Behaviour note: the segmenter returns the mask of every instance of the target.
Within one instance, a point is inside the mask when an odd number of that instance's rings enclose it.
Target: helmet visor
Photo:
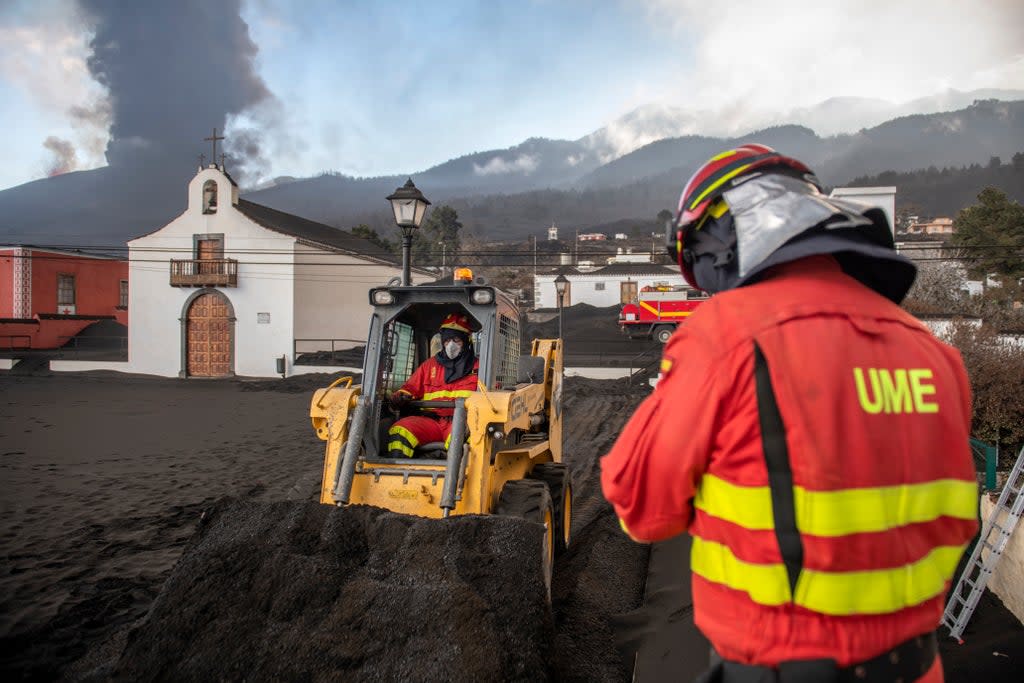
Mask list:
[[[863,214],[868,206],[824,196],[810,181],[788,175],[775,173],[756,176],[724,192],[723,196],[728,206],[734,222],[737,240],[739,278],[743,278],[793,237],[819,225],[827,229],[870,227],[873,222]]]

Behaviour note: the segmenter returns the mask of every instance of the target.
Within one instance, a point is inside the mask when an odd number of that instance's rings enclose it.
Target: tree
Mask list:
[[[994,274],[1005,280],[1016,280],[1024,276],[1024,207],[1010,200],[1004,192],[989,186],[978,195],[979,203],[960,211],[954,221],[954,232],[951,241],[954,246],[961,248],[961,255],[967,265],[969,275],[983,280],[988,274]]]
[[[666,209],[662,209],[657,215],[657,225],[660,227],[665,225],[665,223],[673,218],[672,212]]]
[[[419,265],[441,265],[444,259],[450,265],[460,250],[460,232],[463,226],[455,209],[449,205],[440,205],[431,211],[429,216],[415,235],[412,247],[413,262]]]
[[[397,249],[398,245],[383,238],[376,231],[365,224],[361,224],[350,229],[351,234],[355,236],[366,240],[386,251],[392,254],[397,253]]]
[[[904,302],[904,306],[914,314],[946,313],[959,312],[962,286],[965,279],[961,266],[949,260],[917,263],[918,272],[913,285]]]
[[[972,434],[980,439],[1011,448],[1024,441],[1024,400],[1019,389],[1024,383],[1024,349],[1000,339],[994,327],[986,325],[979,328],[966,321],[960,321],[953,325],[945,339],[959,350],[966,366],[972,391]]]

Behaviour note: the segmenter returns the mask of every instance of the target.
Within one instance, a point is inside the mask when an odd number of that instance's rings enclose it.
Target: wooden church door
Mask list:
[[[187,375],[198,377],[223,377],[232,373],[231,325],[228,302],[222,294],[214,292],[199,295],[189,307],[186,326],[187,352]]]

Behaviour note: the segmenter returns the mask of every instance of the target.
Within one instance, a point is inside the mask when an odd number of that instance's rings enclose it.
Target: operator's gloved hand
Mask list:
[[[388,400],[390,405],[395,411],[399,411],[407,404],[410,399],[409,395],[402,392],[396,392],[390,396]]]

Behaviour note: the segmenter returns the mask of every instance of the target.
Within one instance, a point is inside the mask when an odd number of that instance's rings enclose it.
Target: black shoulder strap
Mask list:
[[[785,430],[771,383],[769,369],[761,347],[754,341],[754,367],[756,395],[763,448],[768,473],[775,531],[782,558],[788,574],[791,596],[795,597],[796,585],[803,565],[803,552],[802,541],[797,527],[793,489],[793,479],[785,436]]]

